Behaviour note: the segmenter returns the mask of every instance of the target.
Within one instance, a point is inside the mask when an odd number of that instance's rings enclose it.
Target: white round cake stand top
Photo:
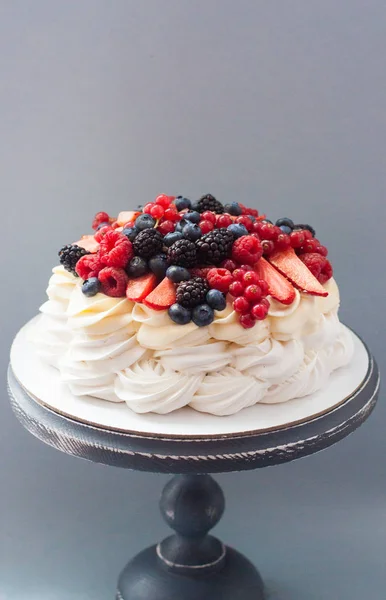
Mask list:
[[[28,393],[39,403],[55,412],[78,422],[105,429],[142,435],[201,437],[244,434],[255,432],[263,433],[301,423],[326,413],[341,404],[355,392],[364,380],[369,368],[370,356],[363,342],[352,332],[355,349],[353,359],[349,366],[338,369],[332,374],[326,387],[319,391],[306,397],[278,404],[267,404],[259,403],[233,415],[220,417],[196,411],[188,407],[165,415],[159,415],[154,413],[138,414],[129,409],[125,403],[115,403],[86,396],[82,397],[74,396],[67,385],[61,382],[59,371],[43,362],[37,353],[35,345],[31,342],[33,320],[21,329],[14,341],[11,352],[11,365],[15,378]]]

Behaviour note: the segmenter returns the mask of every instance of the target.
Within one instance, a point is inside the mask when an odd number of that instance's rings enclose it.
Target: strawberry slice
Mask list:
[[[142,213],[139,211],[124,211],[120,212],[117,218],[117,222],[119,226],[123,226],[127,223],[131,221],[135,221],[135,219]]]
[[[143,299],[150,294],[152,290],[156,287],[157,281],[156,277],[152,272],[134,279],[129,280],[126,290],[126,295],[129,300],[136,302],[142,302]]]
[[[294,250],[291,248],[284,251],[277,252],[269,257],[270,262],[300,290],[316,296],[328,296],[328,292],[323,287],[314,276],[305,264],[299,259]]]
[[[155,310],[164,310],[168,308],[176,302],[176,291],[174,285],[166,276],[161,282],[143,301],[145,305]]]
[[[75,242],[75,244],[86,250],[91,253],[97,253],[99,249],[99,244],[100,243],[95,240],[94,235],[84,235],[79,241]]]
[[[274,268],[268,261],[263,258],[261,258],[255,266],[255,270],[261,279],[263,279],[267,282],[269,290],[269,294],[276,300],[286,305],[290,305],[295,300],[296,294],[293,285]]]

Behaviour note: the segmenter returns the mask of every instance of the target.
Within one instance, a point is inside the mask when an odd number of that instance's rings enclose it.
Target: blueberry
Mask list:
[[[167,257],[166,254],[158,254],[149,259],[149,267],[152,272],[160,279],[165,277],[165,274],[168,267]]]
[[[190,211],[184,214],[184,219],[193,223],[198,224],[200,220],[201,216],[199,212],[195,211]]]
[[[167,269],[166,274],[166,276],[174,283],[180,283],[178,282],[189,280],[191,277],[190,273],[186,268],[179,266],[171,266]]]
[[[281,225],[280,228],[283,233],[288,234],[288,235],[292,233],[292,228],[286,225]]]
[[[202,304],[195,307],[192,312],[192,319],[195,324],[200,327],[208,325],[213,322],[214,318],[214,312],[212,308],[207,304]]]
[[[184,238],[194,242],[199,239],[202,235],[202,232],[199,226],[199,225],[193,223],[188,221],[182,230],[183,236]]]
[[[173,322],[180,325],[184,325],[190,322],[191,318],[191,311],[177,303],[174,303],[168,310],[169,316]]]
[[[92,277],[85,281],[82,285],[82,291],[84,295],[88,297],[92,297],[96,295],[100,290],[101,289],[101,285],[97,277]]]
[[[212,289],[207,292],[206,299],[207,303],[212,309],[220,311],[224,310],[226,307],[226,299],[225,295],[220,291],[216,289]]]
[[[178,211],[180,211],[191,207],[191,202],[189,199],[182,196],[177,196],[174,202],[174,203]]]
[[[138,234],[139,232],[138,228],[135,225],[134,227],[130,227],[126,228],[123,229],[122,232],[130,241],[133,241]]]
[[[170,247],[171,246],[177,241],[181,239],[183,239],[183,235],[181,231],[177,231],[169,233],[163,238],[163,242],[166,247]]]
[[[248,235],[248,231],[244,225],[242,224],[235,223],[228,226],[227,229],[228,230],[233,234],[236,239],[243,236]]]
[[[291,232],[294,228],[294,223],[291,219],[287,218],[281,218],[276,221],[276,226],[280,227],[283,226],[288,226],[291,230]]]
[[[148,268],[147,263],[145,259],[141,257],[135,256],[128,264],[126,268],[127,273],[129,276],[134,278],[142,276],[148,272]]]
[[[110,223],[108,222],[103,222],[99,224],[96,230],[97,231],[98,231],[104,227],[106,226],[110,226]]]
[[[143,231],[145,229],[152,228],[155,226],[156,220],[149,214],[140,214],[142,215],[138,216],[135,222],[135,226],[139,231]]]
[[[240,216],[242,213],[242,209],[238,203],[237,202],[233,202],[224,206],[224,211],[229,214],[233,216]]]
[[[185,223],[189,222],[184,219],[183,219],[178,222],[177,223],[175,228],[175,232],[180,233],[182,233],[183,227],[187,224]]]

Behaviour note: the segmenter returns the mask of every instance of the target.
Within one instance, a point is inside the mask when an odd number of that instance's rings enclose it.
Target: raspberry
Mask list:
[[[232,224],[233,222],[231,218],[228,214],[223,214],[225,215],[218,215],[216,221],[216,227],[219,228],[225,228]]]
[[[143,208],[143,213],[148,214],[150,214],[151,209],[156,205],[153,203],[147,203]]]
[[[182,219],[181,218],[174,205],[171,205],[170,207],[166,209],[164,215],[165,219],[169,220],[173,222],[176,222]]]
[[[264,256],[268,256],[274,252],[275,248],[275,243],[271,240],[262,240],[262,242],[263,252]]]
[[[222,268],[213,268],[209,270],[207,276],[207,280],[210,287],[218,290],[224,293],[227,293],[231,284],[233,281],[232,275],[230,271],[226,269]]]
[[[96,230],[98,226],[102,223],[106,222],[107,224],[109,221],[109,215],[105,212],[101,211],[96,214],[93,220],[92,225],[92,229]]]
[[[196,267],[189,269],[189,271],[192,277],[200,277],[206,279],[208,272],[214,267],[208,267],[205,266],[201,267]]]
[[[237,297],[242,296],[242,295],[244,291],[244,286],[242,282],[238,281],[234,281],[229,287],[229,291],[232,296]]]
[[[251,215],[256,218],[259,216],[258,210],[251,208],[246,208],[245,210],[245,214],[247,215]]]
[[[319,254],[315,253],[305,253],[300,256],[300,258],[320,283],[325,283],[332,277],[333,273],[332,267],[330,262],[323,256]]]
[[[240,314],[247,314],[250,310],[250,304],[248,300],[243,296],[236,297],[233,303],[233,307],[235,311],[236,312]]]
[[[134,255],[132,244],[126,236],[116,231],[109,231],[104,236],[100,243],[100,247],[99,251],[101,263],[107,266],[116,268],[125,267],[128,262]]]
[[[252,314],[254,318],[258,320],[262,320],[265,319],[268,313],[268,308],[265,303],[260,302],[260,303],[255,304],[252,308]]]
[[[221,268],[228,269],[232,274],[234,270],[235,270],[237,266],[235,262],[230,259],[225,259],[220,265]]]
[[[76,267],[76,271],[77,275],[84,280],[89,279],[93,277],[97,277],[103,266],[100,260],[99,254],[89,254],[84,256],[77,262]]]
[[[275,245],[276,250],[284,251],[284,250],[288,249],[291,245],[291,243],[290,236],[284,233],[280,233],[282,234],[279,234],[276,240]]]
[[[259,278],[256,272],[251,270],[244,273],[242,281],[243,281],[245,285],[258,284]]]
[[[170,220],[166,220],[161,223],[160,223],[158,227],[158,231],[163,235],[165,236],[169,233],[174,232],[175,228],[175,224]]]
[[[253,229],[253,223],[251,219],[246,215],[242,215],[238,217],[237,217],[235,222],[239,224],[240,224],[244,225],[248,232],[251,232]]]
[[[244,291],[244,295],[246,299],[250,302],[251,302],[255,303],[260,301],[262,297],[262,293],[260,288],[257,284],[253,284],[248,286],[247,286]]]
[[[242,327],[246,329],[254,327],[255,323],[255,320],[252,314],[244,314],[246,315],[241,315],[239,320]]]
[[[263,253],[262,245],[259,240],[252,236],[242,236],[235,241],[232,248],[232,257],[236,262],[241,263],[247,263],[253,265],[260,259]]]
[[[105,294],[112,297],[124,297],[126,294],[126,288],[129,278],[124,269],[118,268],[108,267],[104,267],[99,273],[98,278],[101,284],[101,291]]]
[[[113,228],[109,225],[107,225],[98,230],[94,235],[94,237],[97,242],[101,242],[104,237],[108,231],[113,231]]]
[[[150,214],[153,218],[157,220],[163,217],[165,210],[163,206],[156,204],[150,210]]]
[[[155,204],[160,206],[164,208],[168,208],[172,202],[173,198],[173,197],[165,195],[166,194],[160,194],[155,200]]]
[[[321,284],[325,284],[328,280],[332,278],[333,274],[333,269],[331,264],[330,261],[326,260],[326,262],[322,271],[319,277],[319,280]]]
[[[214,229],[214,224],[208,220],[202,220],[204,221],[200,221],[199,226],[202,232],[202,234],[204,234],[208,233]]]

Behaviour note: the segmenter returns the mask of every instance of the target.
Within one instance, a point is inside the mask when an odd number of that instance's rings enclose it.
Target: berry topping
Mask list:
[[[159,194],[155,200],[155,204],[160,206],[166,209],[167,208],[170,206],[173,200],[173,197],[169,196],[168,196],[165,194]]]
[[[306,253],[299,257],[302,262],[306,265],[311,272],[321,284],[325,283],[331,278],[333,274],[333,270],[331,264],[325,257],[320,254],[316,253]]]
[[[263,255],[266,256],[268,256],[274,252],[275,248],[275,243],[271,240],[262,240]]]
[[[143,257],[136,256],[127,264],[126,271],[130,278],[135,278],[140,277],[148,272],[148,266],[146,261]]]
[[[224,310],[226,307],[226,295],[217,289],[210,289],[206,295],[206,302],[209,306],[215,310],[220,311]]]
[[[94,233],[94,238],[98,243],[103,239],[104,235],[106,235],[107,232],[112,230],[114,229],[110,226],[112,225],[104,225],[104,226],[97,230],[95,234]]]
[[[224,212],[224,207],[221,202],[218,201],[214,196],[210,194],[205,194],[207,195],[202,196],[195,205],[195,209],[200,213],[205,213],[203,212],[209,211],[213,212],[217,214],[220,214]]]
[[[253,222],[252,218],[246,215],[242,215],[236,218],[236,224],[240,224],[244,226],[247,231],[250,232],[253,230]]]
[[[227,213],[233,216],[238,216],[242,215],[243,211],[242,207],[239,203],[235,202],[228,204],[225,205],[224,210]]]
[[[208,283],[204,278],[196,277],[190,280],[181,282],[177,288],[177,302],[186,308],[192,308],[204,302],[206,298],[206,295],[209,289]]]
[[[163,243],[163,239],[161,235],[158,230],[149,228],[141,231],[136,237],[133,243],[133,246],[135,254],[144,258],[149,258],[154,255],[158,253],[162,250]]]
[[[155,219],[157,220],[163,217],[165,212],[165,210],[163,206],[156,204],[151,207],[150,212],[149,214]]]
[[[310,294],[320,296],[326,296],[329,294],[312,274],[305,264],[301,261],[292,248],[291,248],[283,252],[275,252],[270,258],[270,262],[297,287],[302,291],[308,292]]]
[[[268,262],[263,257],[255,267],[257,273],[260,278],[265,281],[268,286],[268,291],[271,296],[283,304],[290,305],[295,299],[296,295],[295,290],[291,283],[282,275]]]
[[[112,297],[124,297],[126,292],[126,288],[128,280],[128,277],[125,271],[121,268],[109,267],[104,267],[99,273],[98,278],[100,282],[101,286],[101,291],[105,294]]]
[[[87,250],[75,244],[62,247],[58,254],[60,262],[66,270],[76,276],[78,275],[75,268],[79,260],[83,257],[90,254]]]
[[[240,296],[236,298],[235,299],[233,303],[233,307],[235,311],[236,312],[240,314],[247,314],[250,310],[250,302],[244,296]]]
[[[149,267],[152,272],[156,275],[158,279],[162,279],[165,277],[166,271],[168,267],[168,262],[166,254],[158,254],[149,259]]]
[[[231,273],[229,270],[222,268],[213,268],[209,270],[207,276],[207,280],[210,287],[218,290],[224,293],[227,293],[232,282],[233,282],[233,278]]]
[[[182,229],[182,233],[184,238],[194,242],[199,239],[202,235],[202,231],[199,225],[189,221],[187,221],[185,225],[184,225]]]
[[[133,256],[134,253],[132,244],[126,236],[116,231],[113,230],[106,233],[100,243],[100,247],[99,251],[101,263],[110,267],[123,268]]]
[[[201,216],[199,212],[197,211],[191,211],[184,213],[183,217],[185,220],[195,224],[198,224],[200,220]]]
[[[135,225],[138,230],[142,231],[146,229],[150,229],[154,227],[156,223],[156,220],[149,214],[140,214],[135,221]]]
[[[306,240],[305,233],[304,235],[304,230],[294,230],[290,235],[290,241],[292,248],[297,249],[302,247]]]
[[[191,321],[191,311],[177,303],[173,303],[168,310],[169,316],[173,322],[179,325],[185,325]]]
[[[92,297],[99,293],[101,289],[101,284],[97,277],[93,277],[83,282],[81,290],[82,289],[83,294],[88,297]]]
[[[166,277],[159,284],[149,295],[144,298],[143,303],[147,306],[155,310],[163,310],[167,309],[171,306],[176,302],[176,292],[174,284]]]
[[[295,226],[293,221],[291,219],[287,218],[281,218],[276,221],[276,225],[277,227],[281,227],[283,226],[288,227],[291,231],[293,230]]]
[[[97,233],[94,235],[86,235],[82,236],[82,238],[73,244],[71,245],[76,245],[91,253],[97,253],[99,249],[99,242],[95,239],[95,235],[99,235]]]
[[[260,302],[262,303],[258,303],[253,306],[251,312],[253,317],[257,320],[262,320],[266,318],[268,314],[269,309],[269,305],[268,303],[268,307],[266,303]]]
[[[217,265],[229,256],[232,249],[232,245],[234,241],[234,237],[232,233],[224,228],[222,228],[208,233],[203,236],[196,243],[199,261],[203,263]]]
[[[103,266],[100,260],[99,254],[89,254],[80,258],[76,265],[76,271],[77,275],[84,280],[89,279],[93,277],[97,277],[99,273]]]
[[[239,238],[234,242],[232,250],[232,257],[236,262],[240,263],[245,263],[249,264],[253,266],[261,258],[263,251],[262,246],[259,240],[255,237],[247,235],[249,236],[243,236]]]
[[[226,269],[233,273],[237,266],[235,262],[230,259],[226,259],[222,262],[221,262],[219,266],[222,268]]]
[[[254,303],[259,302],[262,298],[262,292],[261,288],[257,285],[256,284],[252,284],[247,286],[244,291],[244,297],[250,302]]]
[[[163,240],[164,246],[168,247],[172,246],[176,241],[183,239],[183,235],[182,232],[173,232],[166,234]]]
[[[142,302],[144,298],[150,294],[152,290],[156,287],[157,281],[156,277],[153,273],[149,273],[136,278],[129,281],[126,288],[126,295],[128,299],[134,302]]]
[[[301,229],[303,230],[307,230],[311,233],[312,237],[315,237],[316,233],[314,228],[311,226],[307,224],[296,224],[294,227],[295,230]]]
[[[286,250],[291,247],[291,240],[289,235],[285,233],[280,233],[277,238],[275,244],[275,249],[278,250],[282,251]]]
[[[243,223],[231,223],[233,224],[229,225],[227,229],[233,234],[235,239],[248,235],[248,231]]]
[[[192,204],[190,200],[182,196],[178,196],[174,201],[174,205],[175,205],[178,211],[181,211],[188,208],[191,208],[191,204]]]
[[[201,217],[200,221],[208,221],[212,223],[214,225],[216,222],[216,213],[215,213],[211,211],[206,211],[201,214]]]
[[[216,221],[216,227],[219,228],[226,228],[231,225],[234,222],[229,214],[221,214],[217,216]]]
[[[255,284],[259,285],[259,277],[256,272],[252,270],[247,270],[249,271],[244,272],[241,280],[244,284],[246,286]]]
[[[241,315],[239,320],[242,327],[246,329],[254,327],[255,323],[255,319],[254,319],[253,315],[249,314],[243,314],[245,315]]]
[[[237,297],[241,296],[243,294],[244,290],[244,284],[240,281],[235,280],[229,287],[229,292],[232,296]]]
[[[199,227],[202,233],[203,234],[204,234],[208,233],[214,229],[214,225],[211,221],[207,220],[202,220],[204,221],[200,221]]]
[[[187,267],[188,268],[194,266],[196,263],[196,258],[197,254],[196,249],[196,245],[191,241],[186,239],[182,239],[177,241],[170,246],[168,250],[168,258],[169,264]]]
[[[124,211],[120,212],[117,218],[117,226],[125,226],[127,222],[128,223],[135,222],[136,218],[141,214],[141,211],[136,210],[138,211]]]
[[[191,279],[191,275],[189,271],[185,268],[180,266],[169,266],[166,272],[166,276],[174,283],[179,283],[183,281],[186,281]]]
[[[199,327],[208,326],[213,322],[214,318],[214,312],[212,308],[207,304],[200,304],[193,309],[192,314],[192,321]]]
[[[109,217],[108,213],[102,211],[97,213],[96,214],[92,223],[92,229],[97,230],[100,224],[105,223],[109,223]]]
[[[181,218],[181,216],[174,205],[173,205],[166,209],[163,217],[167,220],[171,220],[169,221],[175,222],[179,221]]]
[[[131,227],[126,227],[122,230],[122,234],[126,236],[132,243],[137,235],[138,235],[139,231],[135,226]]]

